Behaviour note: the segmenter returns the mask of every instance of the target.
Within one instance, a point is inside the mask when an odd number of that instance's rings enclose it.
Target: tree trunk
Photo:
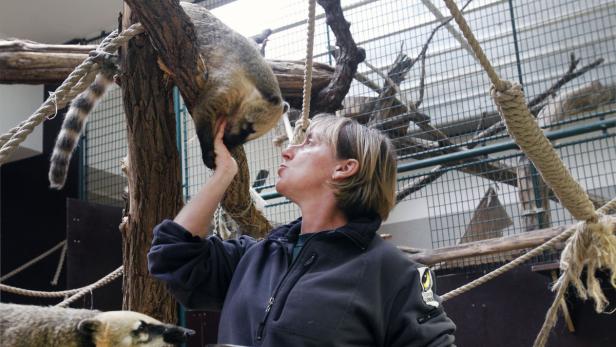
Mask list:
[[[152,278],[148,273],[146,256],[152,241],[152,231],[155,225],[166,218],[173,218],[179,211],[182,205],[180,162],[176,144],[175,116],[173,106],[172,85],[166,83],[156,61],[156,55],[149,41],[143,34],[134,38],[122,48],[121,82],[127,123],[129,154],[127,173],[129,186],[129,210],[122,226],[123,238],[124,290],[123,308],[141,312],[166,322],[175,323],[177,319],[175,302],[168,293],[163,283]],[[126,6],[123,26],[127,27],[135,20],[129,15],[129,11]]]

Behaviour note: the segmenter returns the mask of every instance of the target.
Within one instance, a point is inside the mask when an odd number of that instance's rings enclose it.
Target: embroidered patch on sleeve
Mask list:
[[[417,270],[419,273],[421,292],[422,299],[425,304],[434,307],[439,307],[439,302],[435,299],[433,290],[434,282],[433,275],[428,267],[419,267]]]

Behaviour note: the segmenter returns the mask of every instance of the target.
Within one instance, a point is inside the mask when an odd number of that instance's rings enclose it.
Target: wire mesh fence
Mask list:
[[[393,243],[428,249],[451,246],[573,223],[573,219],[545,186],[534,168],[514,146],[502,146],[510,140],[505,131],[492,131],[500,119],[489,93],[490,83],[441,1],[427,0],[341,1],[354,41],[366,51],[366,61],[361,64],[339,114],[380,129],[392,139],[396,147],[401,169],[398,183],[400,202],[380,230],[391,235]],[[616,89],[616,4],[612,1],[465,0],[459,2],[474,33],[502,78],[523,84],[530,108],[546,131],[559,134],[555,144],[566,165],[598,205],[616,196],[616,142],[614,129]],[[250,37],[271,28],[264,52],[268,60],[303,60],[305,52],[307,5],[305,1],[261,2],[236,0],[213,9],[214,14],[245,36]],[[125,154],[125,147],[116,128],[106,124],[99,112],[114,113],[102,103],[89,123],[87,142],[87,199],[111,198],[110,202],[120,201],[121,184],[118,163]],[[191,119],[178,98],[177,109],[185,196],[189,200],[206,180],[208,173],[201,161],[201,152]],[[272,144],[273,139],[284,132],[281,125],[267,135],[246,145],[251,178],[258,192],[267,195],[273,192],[281,149]],[[315,62],[334,65],[336,38],[326,25],[322,8],[317,7],[314,53]],[[440,263],[440,271],[481,271],[508,260],[523,250]],[[283,197],[267,200],[266,215],[274,224],[285,223],[299,217],[299,210]],[[553,259],[553,252],[533,261],[540,262]],[[250,13],[249,21],[237,13]],[[116,121],[125,127],[120,114]]]

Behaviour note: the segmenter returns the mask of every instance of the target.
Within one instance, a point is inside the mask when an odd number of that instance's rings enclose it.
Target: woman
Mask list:
[[[148,256],[150,273],[167,283],[171,292],[186,308],[203,309],[222,308],[218,342],[239,345],[264,346],[449,346],[453,344],[455,326],[444,312],[435,294],[430,270],[411,261],[399,251],[376,235],[382,220],[386,219],[395,202],[396,162],[391,142],[377,131],[345,118],[323,115],[314,118],[302,144],[290,146],[282,152],[282,163],[278,170],[277,191],[299,206],[302,217],[288,224],[274,229],[265,240],[258,241],[246,236],[224,242],[216,237],[203,238],[216,208],[237,170],[237,165],[222,142],[224,124],[219,125],[215,139],[216,171],[199,192],[173,221],[164,221],[155,228],[153,244]]]

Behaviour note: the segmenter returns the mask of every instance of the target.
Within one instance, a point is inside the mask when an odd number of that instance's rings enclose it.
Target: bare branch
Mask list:
[[[324,8],[326,15],[326,21],[336,38],[336,46],[340,47],[339,54],[336,60],[336,65],[334,76],[328,86],[319,92],[313,99],[313,103],[311,106],[311,113],[326,112],[332,113],[341,108],[342,102],[349,89],[359,63],[365,59],[365,51],[361,48],[357,47],[349,29],[350,25],[344,17],[340,3],[340,0],[316,0]]]

